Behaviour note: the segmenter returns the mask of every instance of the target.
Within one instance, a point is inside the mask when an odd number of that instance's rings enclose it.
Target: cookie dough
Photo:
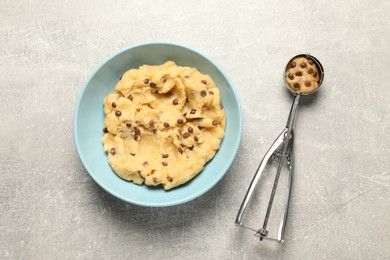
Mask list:
[[[197,175],[208,161],[212,159],[219,147],[224,134],[225,122],[225,113],[222,105],[220,92],[210,76],[202,74],[195,68],[177,66],[173,61],[169,61],[159,66],[144,65],[136,69],[132,69],[124,73],[115,88],[116,92],[105,97],[104,102],[105,117],[102,142],[108,155],[108,162],[119,177],[137,184],[145,184],[151,186],[161,185],[167,190],[187,182]]]
[[[318,70],[313,60],[309,58],[309,59],[303,56],[301,56],[293,59],[289,64],[286,70],[285,75],[287,82],[291,89],[297,92],[304,93],[310,93],[314,91],[318,88],[319,76]]]

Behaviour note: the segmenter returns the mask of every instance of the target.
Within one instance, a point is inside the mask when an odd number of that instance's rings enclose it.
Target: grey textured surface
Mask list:
[[[2,0],[0,4],[0,123],[0,258],[23,259],[72,259],[76,258],[151,259],[273,259],[390,259],[390,216],[389,212],[390,178],[389,166],[390,142],[390,94],[388,73],[390,66],[390,2],[361,0],[280,2],[267,0],[263,1],[150,1],[22,1]],[[233,82],[241,98],[244,116],[244,132],[239,152],[232,167],[220,183],[202,197],[180,206],[165,208],[145,208],[124,203],[109,195],[94,183],[79,160],[73,143],[72,124],[74,106],[82,86],[96,65],[113,53],[128,46],[147,41],[171,41],[187,45],[202,51],[223,67]],[[285,243],[280,245],[272,243],[261,243],[248,232],[234,226],[235,215],[259,161],[284,125],[292,98],[282,87],[281,70],[290,57],[300,52],[309,52],[321,60],[326,72],[325,82],[320,92],[301,106],[296,127],[296,173]]]

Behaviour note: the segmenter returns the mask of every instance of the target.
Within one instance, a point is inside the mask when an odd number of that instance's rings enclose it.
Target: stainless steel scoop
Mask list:
[[[259,237],[261,242],[263,239],[272,240],[280,242],[284,242],[284,234],[288,213],[291,191],[292,181],[294,173],[294,155],[293,151],[294,137],[294,127],[299,101],[302,95],[310,95],[317,91],[321,87],[324,77],[324,71],[320,62],[314,57],[309,54],[300,54],[293,57],[287,64],[283,73],[284,80],[287,87],[294,95],[292,104],[286,126],[271,146],[263,158],[251,182],[240,208],[235,221],[236,225],[246,228],[255,232],[255,236]],[[273,160],[277,160],[278,162],[277,170],[264,220],[263,225],[260,229],[251,228],[241,223],[246,209],[251,198],[254,192],[255,188],[261,177],[267,164]],[[312,60],[318,69],[318,76],[319,78],[318,87],[310,93],[301,93],[292,89],[288,84],[286,78],[285,73],[292,60],[298,57],[305,57]],[[285,200],[284,209],[281,219],[278,231],[278,234],[276,238],[268,236],[269,232],[267,227],[280,177],[284,164],[287,168],[288,172],[288,189],[287,196]]]

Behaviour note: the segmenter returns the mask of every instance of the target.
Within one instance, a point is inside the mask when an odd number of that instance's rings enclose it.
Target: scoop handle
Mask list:
[[[277,171],[274,182],[268,205],[266,214],[264,220],[263,227],[259,230],[260,236],[260,240],[267,236],[268,233],[267,226],[272,207],[276,192],[281,172],[284,162],[284,160],[288,157],[289,153],[289,147],[293,145],[290,141],[293,133],[293,129],[298,108],[299,101],[300,99],[300,95],[295,95],[292,104],[287,122],[286,129],[286,133],[283,139],[283,148],[281,156],[278,165]]]
[[[284,129],[271,146],[267,152],[264,156],[259,166],[256,171],[254,176],[249,186],[246,194],[241,205],[235,221],[236,226],[237,225],[241,225],[242,219],[251,197],[258,182],[260,178],[263,173],[266,166],[269,160],[272,159],[272,156],[283,142],[284,141],[284,137],[287,133],[287,129]]]
[[[274,154],[280,154],[279,159],[278,167],[274,183],[268,205],[267,210],[262,228],[261,228],[255,233],[260,236],[260,240],[267,239],[276,240],[282,243],[284,234],[286,219],[287,221],[288,210],[291,192],[292,179],[294,168],[293,142],[294,138],[294,126],[300,98],[300,95],[295,95],[292,104],[287,122],[286,127],[277,138],[271,146],[263,158],[251,182],[240,208],[235,221],[236,225],[245,227],[242,223],[242,219],[249,202],[256,186],[263,173],[268,161],[272,159]],[[277,239],[272,239],[267,237],[268,233],[267,226],[273,203],[282,167],[285,161],[286,160],[289,170],[288,195],[285,204],[285,210],[281,220]]]

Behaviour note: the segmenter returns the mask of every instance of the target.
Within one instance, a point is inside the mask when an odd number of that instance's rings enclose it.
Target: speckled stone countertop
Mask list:
[[[178,1],[147,0],[143,1],[21,1],[2,0],[0,4],[0,123],[0,259],[74,259],[78,258],[109,259],[390,259],[390,253],[390,154],[390,89],[388,72],[390,67],[390,2],[361,0],[280,2],[272,1]],[[187,45],[203,52],[221,66],[230,77],[240,96],[244,117],[244,131],[238,154],[228,173],[214,188],[198,199],[179,206],[164,208],[147,208],[124,203],[102,190],[89,176],[78,158],[73,141],[73,113],[76,100],[84,83],[97,64],[113,53],[128,46],[149,41],[167,41]],[[291,56],[308,51],[321,61],[325,69],[325,82],[318,94],[302,102],[297,119],[295,138],[296,156],[296,173],[294,181],[285,243],[259,242],[253,234],[234,225],[236,213],[259,162],[276,136],[285,125],[292,97],[283,87],[282,70]]]

